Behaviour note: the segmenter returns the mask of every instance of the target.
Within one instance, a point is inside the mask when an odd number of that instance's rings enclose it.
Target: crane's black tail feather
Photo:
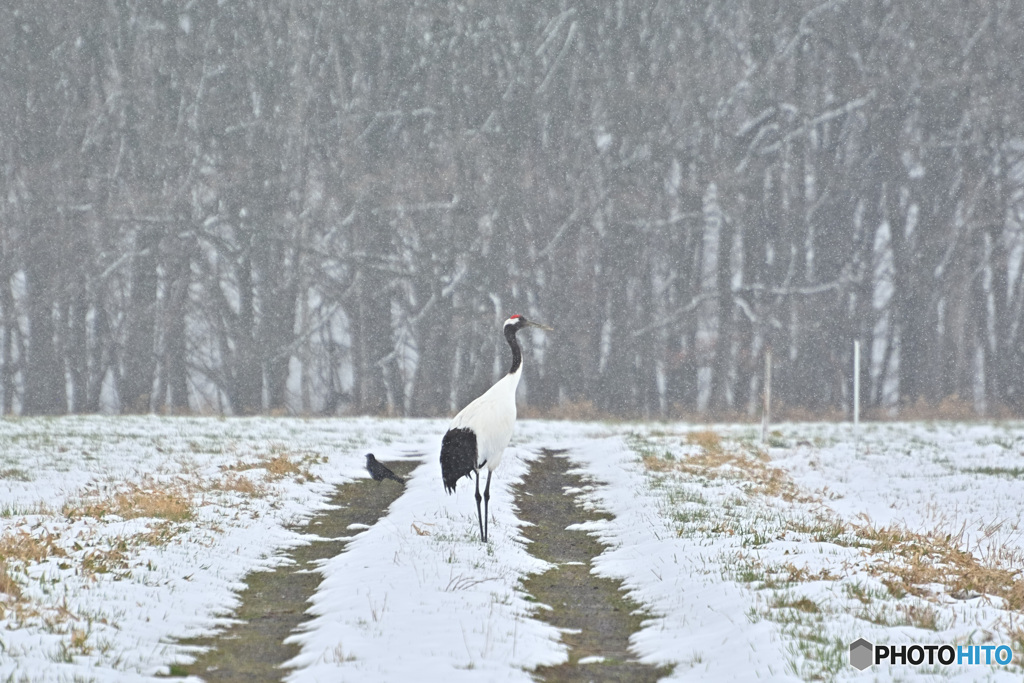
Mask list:
[[[470,476],[476,470],[477,456],[478,455],[476,434],[470,428],[458,428],[448,430],[444,436],[442,442],[440,459],[445,490],[450,494],[454,492],[459,479]]]

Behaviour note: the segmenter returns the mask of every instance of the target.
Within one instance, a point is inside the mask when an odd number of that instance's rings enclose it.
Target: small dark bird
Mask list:
[[[386,479],[391,479],[404,484],[405,480],[397,475],[387,467],[381,463],[377,461],[371,452],[366,455],[366,467],[371,476],[375,481],[380,482]]]

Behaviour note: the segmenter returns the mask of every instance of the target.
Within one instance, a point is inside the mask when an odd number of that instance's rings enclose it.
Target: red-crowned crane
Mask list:
[[[517,313],[506,320],[503,327],[504,336],[512,351],[512,363],[508,373],[483,394],[463,408],[453,419],[442,441],[440,460],[444,487],[449,494],[454,493],[458,479],[476,474],[476,489],[475,496],[482,541],[487,542],[487,522],[491,476],[500,463],[503,452],[510,441],[517,413],[516,409],[515,394],[522,372],[522,353],[515,334],[520,330],[529,326],[551,331],[551,328],[528,320]],[[484,509],[481,516],[481,496],[479,488],[480,470],[487,468],[487,479],[483,495]]]

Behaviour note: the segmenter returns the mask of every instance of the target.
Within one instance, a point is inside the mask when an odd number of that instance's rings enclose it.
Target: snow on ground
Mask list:
[[[749,427],[718,427],[713,431],[727,437],[717,460],[698,445],[708,440],[694,428],[639,427],[629,439],[607,439],[578,444],[573,454],[584,473],[616,485],[594,487],[589,501],[616,515],[614,520],[589,525],[613,548],[596,561],[598,573],[623,579],[634,597],[656,615],[633,640],[643,661],[676,664],[672,680],[713,680],[866,678],[848,664],[848,644],[861,636],[877,644],[1008,644],[1020,663],[1022,631],[1019,615],[999,597],[955,590],[957,572],[941,566],[944,539],[1013,577],[1024,568],[1019,478],[1024,474],[1024,433],[1020,426],[883,424],[867,426],[856,450],[848,425],[789,425],[774,434],[767,452],[759,450]],[[1019,680],[1020,668],[966,666],[873,667],[883,679],[915,677],[945,680]],[[922,586],[904,582],[918,566],[906,558],[918,559],[944,581]],[[892,537],[898,539],[895,552],[887,552],[880,544]]]
[[[1020,666],[876,667],[864,674],[847,665],[847,645],[859,636],[876,643],[1006,643],[1024,655],[1012,573],[1022,570],[1024,430],[1020,424],[869,424],[855,445],[849,425],[784,425],[763,450],[750,427],[655,424],[600,424],[522,421],[492,485],[490,545],[479,544],[471,480],[464,480],[453,497],[444,495],[436,458],[445,421],[356,419],[74,418],[0,420],[0,554],[13,584],[1,574],[0,679],[25,680],[150,680],[189,655],[174,639],[209,633],[225,623],[246,572],[273,564],[286,548],[304,541],[287,528],[321,509],[333,486],[365,475],[363,454],[373,450],[381,461],[413,456],[423,461],[384,517],[321,567],[324,579],[312,601],[311,620],[292,638],[302,647],[289,682],[353,680],[528,680],[532,667],[566,660],[565,647],[516,588],[521,575],[545,569],[521,539],[510,490],[542,448],[562,449],[593,483],[577,494],[616,516],[588,527],[611,546],[596,562],[595,572],[619,578],[651,616],[632,643],[643,661],[676,665],[670,679],[741,680],[859,679],[1019,680]]]
[[[275,552],[303,541],[285,528],[321,509],[333,485],[365,475],[363,453],[409,435],[414,447],[420,440],[406,427],[407,435],[394,431],[395,423],[366,419],[347,421],[133,417],[0,420],[0,552],[22,598],[0,602],[0,679],[39,681],[77,680],[136,681],[164,672],[187,653],[171,639],[208,634],[221,625],[237,603],[235,593],[248,571],[273,565]]]
[[[311,681],[427,681],[532,680],[526,670],[566,660],[557,629],[529,617],[533,607],[516,588],[521,576],[546,570],[548,565],[530,556],[520,537],[510,488],[527,473],[527,460],[537,456],[516,447],[507,452],[491,483],[489,545],[481,545],[476,518],[473,481],[464,478],[453,496],[444,495],[437,458],[429,456],[410,478],[406,492],[391,506],[387,518],[351,542],[346,551],[327,562],[323,568],[325,578],[313,599],[313,619],[293,641],[302,645],[302,653],[290,663],[300,668],[286,679],[291,683]],[[442,428],[436,432],[433,453],[439,453]]]

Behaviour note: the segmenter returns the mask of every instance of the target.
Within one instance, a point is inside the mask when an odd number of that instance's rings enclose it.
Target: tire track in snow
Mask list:
[[[402,494],[404,487],[392,482],[376,482],[371,479],[360,479],[338,486],[329,503],[337,507],[318,514],[296,532],[306,535],[315,535],[322,539],[289,550],[284,556],[293,561],[272,571],[253,572],[246,577],[247,586],[239,595],[241,603],[232,616],[240,621],[216,637],[181,641],[186,645],[210,649],[198,656],[196,662],[186,667],[174,666],[171,675],[194,675],[207,681],[256,683],[280,681],[289,672],[281,665],[299,653],[300,646],[283,642],[307,617],[308,602],[321,582],[321,574],[315,570],[319,561],[336,555],[344,550],[347,540],[337,540],[353,536],[352,525],[370,526],[376,523],[392,502]],[[407,477],[420,462],[416,460],[384,463],[402,477]]]
[[[569,473],[571,466],[563,451],[545,450],[543,457],[532,464],[521,485],[515,486],[515,499],[520,519],[530,524],[523,529],[523,535],[531,541],[528,549],[537,557],[557,566],[544,573],[523,580],[523,589],[539,603],[552,609],[538,609],[535,616],[563,630],[562,640],[569,647],[569,661],[562,665],[538,668],[534,674],[543,681],[655,681],[671,673],[671,668],[658,668],[638,663],[629,649],[629,636],[639,629],[645,616],[636,604],[626,597],[621,582],[596,576],[591,572],[592,562],[606,547],[583,530],[565,528],[585,521],[607,518],[604,514],[583,509],[566,489],[578,489],[588,483],[578,475]]]

